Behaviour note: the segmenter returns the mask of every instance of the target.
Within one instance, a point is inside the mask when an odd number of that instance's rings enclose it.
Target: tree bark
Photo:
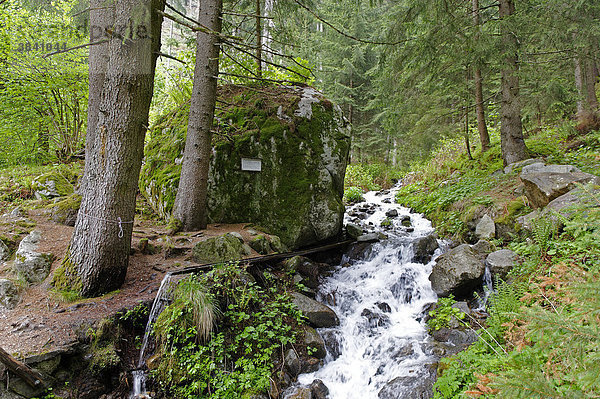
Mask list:
[[[162,18],[156,10],[164,10],[164,0],[117,0],[115,4],[114,21],[115,30],[108,47],[108,64],[98,107],[98,117],[84,173],[87,184],[82,193],[82,201],[69,249],[60,269],[54,274],[54,283],[58,288],[78,290],[83,296],[96,296],[119,288],[124,281],[128,264],[139,175],[143,153],[144,139],[148,121],[148,114],[153,91],[155,64],[160,45],[160,33]]]
[[[483,94],[483,80],[480,66],[476,65],[474,73],[475,94],[476,106],[476,114],[481,146],[481,152],[483,153],[489,150],[490,146],[490,140],[485,117]],[[481,24],[479,0],[472,0],[472,7],[474,23],[477,30]],[[477,41],[479,37],[478,33],[475,40]]]
[[[85,153],[85,169],[90,167],[89,162],[91,158],[90,150],[94,142],[94,135],[98,118],[99,107],[108,64],[109,43],[108,42],[90,46],[88,59],[89,77],[88,111]],[[115,0],[90,0],[90,42],[93,43],[109,38],[108,32],[114,30],[115,6]],[[84,175],[81,181],[80,188],[80,192],[85,191],[86,176]]]
[[[197,36],[197,43],[196,60],[187,134],[182,170],[174,208],[174,219],[181,223],[180,227],[187,231],[205,229],[207,224],[207,186],[211,148],[211,132],[215,109],[220,46],[219,38],[215,35],[199,32]],[[221,31],[222,0],[211,0],[200,2],[198,22],[216,33]]]
[[[528,158],[528,151],[523,138],[523,130],[521,118],[521,108],[519,92],[518,61],[516,52],[518,45],[517,39],[515,35],[510,29],[507,23],[506,19],[514,14],[515,10],[513,0],[499,0],[499,17],[504,20],[501,29],[503,45],[505,54],[504,61],[504,65],[501,71],[501,89],[502,93],[501,112],[501,127],[500,131],[501,139],[501,149],[505,166]]]
[[[256,49],[257,75],[259,78],[262,77],[262,38],[261,9],[261,0],[256,0]]]

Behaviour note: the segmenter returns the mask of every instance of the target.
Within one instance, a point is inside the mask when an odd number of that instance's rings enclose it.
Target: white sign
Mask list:
[[[242,158],[241,161],[241,165],[242,171],[244,171],[261,172],[262,168],[262,163],[261,159]]]

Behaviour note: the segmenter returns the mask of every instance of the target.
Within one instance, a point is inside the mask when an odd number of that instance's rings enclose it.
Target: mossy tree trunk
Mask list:
[[[207,222],[207,186],[211,149],[211,132],[214,115],[219,67],[220,40],[217,34],[210,34],[203,32],[198,32],[195,70],[186,140],[182,170],[174,206],[173,216],[178,225],[177,227],[186,231],[197,230],[206,228]],[[222,0],[200,1],[198,20],[200,24],[217,33],[221,33]]]
[[[501,71],[501,89],[502,93],[501,112],[501,127],[500,131],[502,156],[505,164],[506,165],[526,159],[528,156],[528,151],[524,141],[521,117],[521,108],[519,90],[518,63],[517,50],[518,44],[517,37],[510,27],[511,23],[510,18],[515,14],[515,8],[513,0],[499,0],[499,16],[503,21],[501,28],[504,55],[504,64]]]
[[[57,287],[78,290],[83,296],[95,296],[117,289],[122,285],[127,271],[135,209],[135,203],[149,109],[153,91],[156,60],[160,44],[160,32],[162,17],[156,12],[164,9],[164,0],[116,0],[114,6],[114,26],[123,28],[114,30],[108,45],[108,62],[99,102],[97,123],[90,144],[84,173],[86,184],[82,193],[82,202],[68,252],[60,269],[55,274],[54,282]]]

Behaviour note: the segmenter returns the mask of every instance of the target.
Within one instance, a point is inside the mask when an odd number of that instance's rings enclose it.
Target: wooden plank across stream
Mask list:
[[[346,240],[343,241],[318,247],[292,252],[280,253],[232,261],[218,262],[206,264],[190,266],[169,272],[172,275],[180,275],[206,271],[211,269],[217,265],[237,263],[241,263],[251,265],[281,260],[291,258],[295,256],[303,256],[332,250],[342,248],[356,242],[355,240]]]

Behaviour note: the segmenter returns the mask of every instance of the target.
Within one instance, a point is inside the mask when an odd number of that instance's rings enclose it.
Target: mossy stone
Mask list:
[[[270,252],[271,248],[271,246],[268,240],[265,236],[261,234],[262,235],[258,235],[252,239],[249,243],[250,247],[260,254],[265,255],[266,255]]]
[[[237,260],[241,259],[244,252],[243,244],[236,237],[229,234],[210,238],[200,242],[193,248],[193,260],[199,263],[210,263]]]

